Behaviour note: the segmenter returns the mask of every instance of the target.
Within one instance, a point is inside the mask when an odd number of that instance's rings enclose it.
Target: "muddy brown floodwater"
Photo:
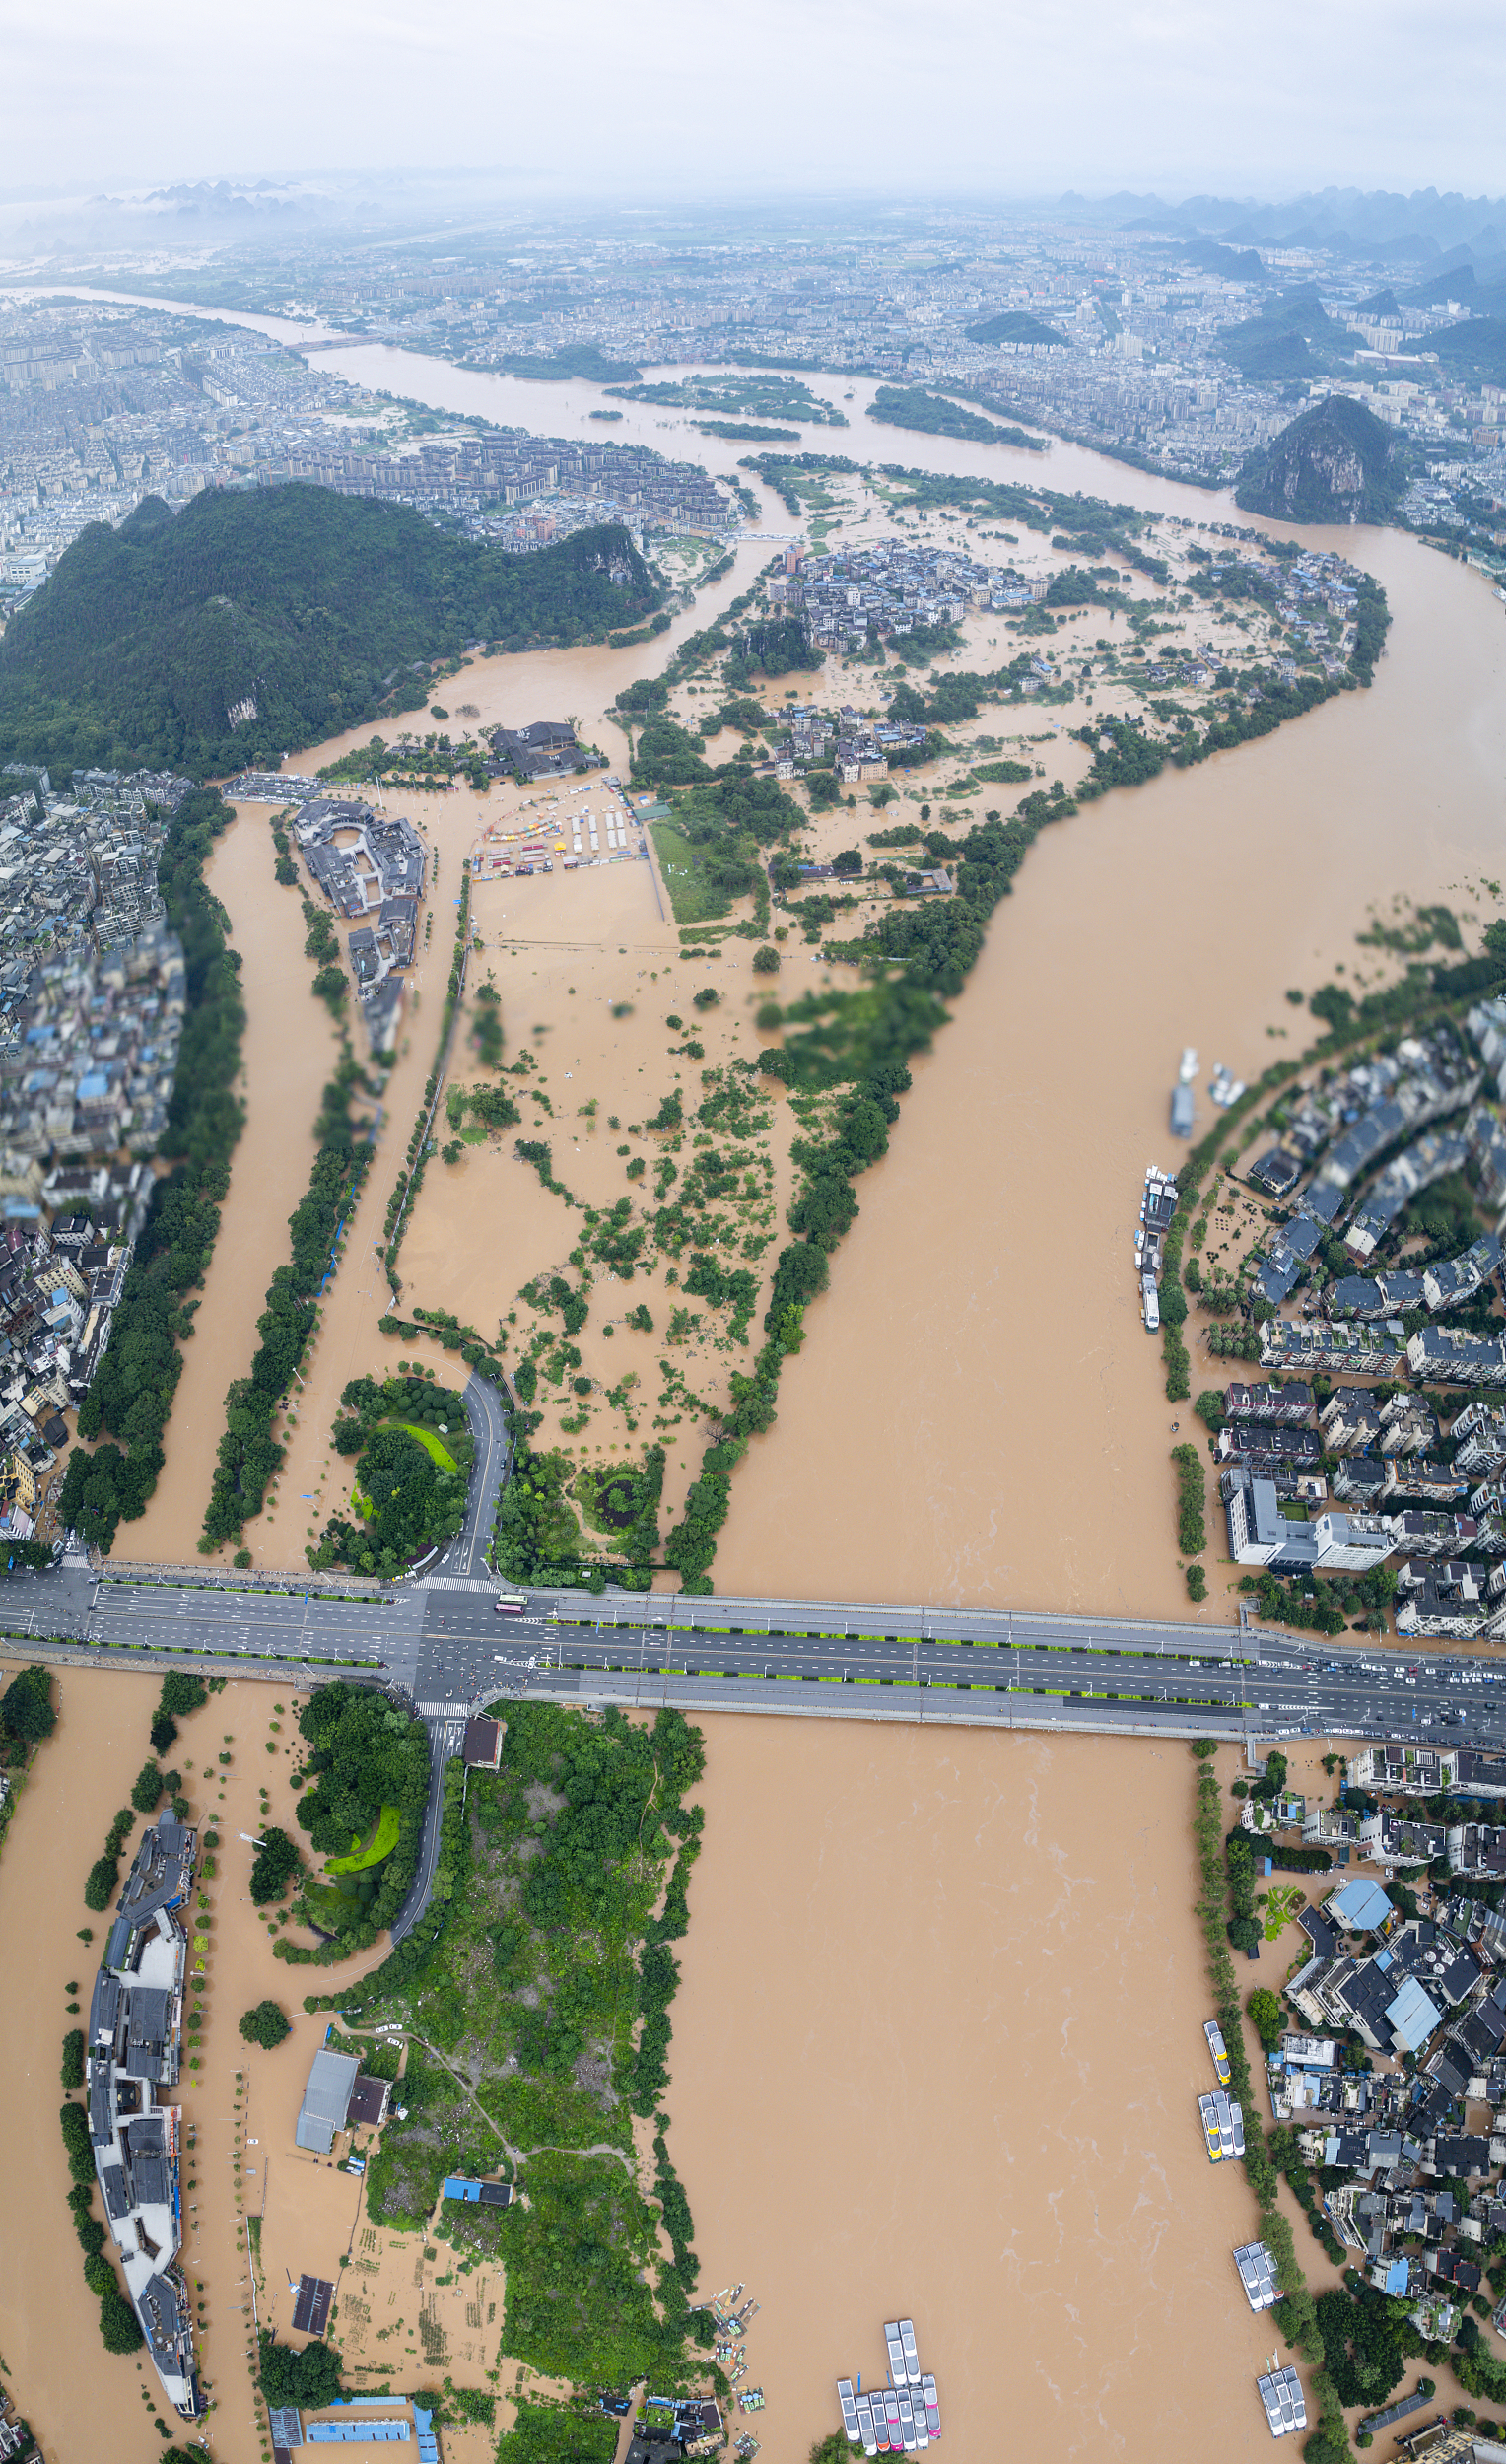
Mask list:
[[[688,2193],[706,2292],[742,2279],[763,2308],[750,2327],[748,2381],[767,2390],[756,2427],[767,2464],[794,2464],[837,2424],[836,2376],[884,2383],[883,2320],[913,2314],[924,2367],[937,2373],[946,2452],[972,2459],[997,2452],[1003,2424],[1022,2454],[1158,2464],[1168,2456],[1265,2457],[1270,2439],[1253,2383],[1273,2337],[1248,2310],[1229,2253],[1256,2229],[1257,2211],[1240,2167],[1208,2167],[1195,2098],[1211,2084],[1201,2025],[1207,2014],[1191,1827],[1194,1771],[1186,1746],[767,1718],[706,1718],[708,1817],[672,2023],[671,2145]]]
[[[234,1154],[219,1237],[189,1341],[182,1346],[183,1370],[164,1441],[166,1466],[143,1519],[123,1529],[117,1547],[122,1558],[181,1563],[195,1552],[225,1420],[225,1397],[232,1379],[248,1373],[271,1271],[288,1256],[287,1220],[308,1188],[320,1094],[340,1056],[337,1037],[327,1011],[310,992],[312,966],[304,953],[305,928],[298,893],[275,885],[269,816],[263,807],[245,807],[216,845],[207,871],[208,885],[229,911],[231,943],[241,955],[246,1017],[239,1090],[246,1106],[246,1125]]]
[[[1506,629],[1483,582],[1397,533],[1336,534],[1328,542],[1362,557],[1386,582],[1397,621],[1373,690],[1344,695],[1271,737],[1090,805],[1038,840],[932,1054],[920,1062],[886,1160],[856,1184],[862,1212],[834,1261],[830,1292],[807,1308],[805,1349],[782,1381],[779,1421],[739,1469],[714,1573],[720,1589],[1170,1615],[1191,1613],[1173,1548],[1170,1422],[1160,1354],[1138,1315],[1131,1244],[1145,1165],[1181,1159],[1167,1128],[1169,1093],[1184,1045],[1251,1078],[1321,1031],[1282,997],[1370,957],[1353,943],[1369,903],[1397,891],[1457,906],[1501,866],[1506,729]],[[1231,1608],[1215,1564],[1203,1617],[1224,1622]],[[1228,1375],[1195,1352],[1194,1392]]]
[[[325,1980],[274,1958],[274,1926],[245,1895],[255,1831],[274,1821],[299,1837],[291,1776],[300,1698],[265,1683],[232,1681],[182,1724],[171,1757],[180,1767],[202,1849],[195,1916],[206,1946],[191,1956],[184,2065],[176,2096],[184,2115],[182,2270],[204,2304],[197,2349],[213,2407],[207,2427],[219,2464],[257,2464],[262,2434],[253,2390],[246,2217],[263,2215],[264,2318],[286,2335],[291,2314],[287,2271],[337,2274],[359,2220],[359,2183],[294,2148],[294,2128],[309,2066],[327,2021],[303,2013],[302,1996]],[[37,1756],[0,1859],[0,1961],[25,1987],[7,1997],[0,2038],[0,2095],[7,2118],[6,2156],[0,2169],[0,2347],[15,2393],[50,2459],[101,2458],[148,2464],[161,2452],[152,2418],[163,2415],[154,2373],[104,2353],[66,2201],[69,2179],[58,2123],[60,2055],[72,1980],[85,2014],[108,1917],[88,1915],[82,1886],[115,1807],[124,1806],[144,1757],[157,1677],[66,1668],[55,1674],[58,1728]],[[238,2033],[240,2013],[269,1997],[293,2019],[291,2036],[274,2053],[248,2046]],[[338,1971],[348,1983],[385,1955],[385,1940]],[[122,1878],[143,1832],[138,1818],[121,1859]],[[201,1843],[211,1828],[220,1836],[213,1853]]]

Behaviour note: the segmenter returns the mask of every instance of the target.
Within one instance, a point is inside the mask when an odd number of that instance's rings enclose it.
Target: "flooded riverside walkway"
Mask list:
[[[1270,2440],[1253,2381],[1274,2342],[1269,2321],[1250,2315],[1229,2253],[1255,2231],[1257,2211],[1240,2167],[1208,2167],[1195,2098],[1212,2083],[1200,2023],[1208,2016],[1192,1836],[1193,1767],[1186,1746],[890,1732],[720,1717],[705,1719],[708,1816],[673,2016],[669,2143],[691,2206],[704,2291],[742,2279],[764,2305],[748,2336],[749,2378],[769,2395],[755,2426],[767,2464],[796,2464],[838,2422],[837,2375],[884,2381],[883,2319],[913,2314],[924,2366],[937,2374],[946,2452],[988,2455],[1004,2418],[1022,2453],[1141,2464],[1213,2452],[1233,2464],[1266,2456]]]

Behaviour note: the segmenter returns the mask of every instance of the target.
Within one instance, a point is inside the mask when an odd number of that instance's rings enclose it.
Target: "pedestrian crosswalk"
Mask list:
[[[447,1575],[438,1575],[425,1578],[417,1588],[426,1591],[441,1591],[468,1593],[481,1595],[491,1592],[494,1587],[490,1579]]]

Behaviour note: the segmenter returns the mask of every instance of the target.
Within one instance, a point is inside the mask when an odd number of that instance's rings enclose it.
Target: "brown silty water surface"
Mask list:
[[[214,848],[205,877],[230,914],[230,941],[242,957],[240,980],[247,1012],[239,1091],[246,1106],[246,1123],[234,1156],[215,1253],[189,1341],[182,1345],[183,1371],[165,1437],[166,1466],[143,1519],[124,1528],[116,1546],[121,1557],[181,1562],[193,1556],[225,1422],[225,1398],[232,1379],[246,1374],[257,1342],[256,1326],[273,1268],[288,1255],[287,1220],[305,1193],[314,1152],[313,1126],[323,1088],[340,1055],[329,1013],[309,991],[313,969],[304,953],[305,926],[297,892],[275,884],[269,819],[264,807],[243,807]]]
[[[1171,1532],[1170,1423],[1157,1345],[1139,1326],[1131,1239],[1145,1164],[1179,1160],[1165,1125],[1169,1089],[1185,1043],[1252,1077],[1311,1031],[1281,995],[1355,963],[1354,931],[1396,893],[1462,904],[1500,863],[1503,632],[1484,582],[1400,534],[1348,530],[1307,535],[1364,563],[1386,582],[1396,623],[1373,691],[1346,695],[1266,739],[1090,806],[1035,846],[934,1054],[922,1059],[887,1159],[859,1182],[860,1212],[783,1385],[779,1422],[740,1468],[715,1572],[719,1587],[1187,1613]],[[388,1096],[391,1124],[326,1308],[283,1490],[290,1506],[247,1532],[259,1560],[294,1563],[327,1497],[327,1430],[345,1378],[387,1361],[376,1328],[386,1291],[373,1248],[432,1058],[461,855],[518,794],[410,798],[442,861],[431,943]],[[472,1314],[451,1293],[506,1301],[565,1225],[479,1147],[441,1192],[434,1164],[401,1266],[412,1297]],[[444,686],[448,709],[472,701],[486,722],[574,713],[619,764],[627,747],[604,713],[624,680],[659,668],[677,640],[747,584],[769,549],[748,539],[731,573],[660,641],[624,653],[587,649],[480,662]],[[1060,444],[1045,457],[862,425],[806,439],[936,470],[1029,477],[1208,521],[1231,508]],[[329,358],[365,381],[402,380],[440,405],[559,426],[567,402],[583,418],[596,389],[534,387],[364,347]],[[569,984],[590,998],[565,929],[564,967],[517,958],[510,1052],[540,1023],[568,1032]],[[503,916],[483,927],[496,964],[504,931],[586,915],[576,877],[487,886]],[[650,971],[673,931],[626,912],[618,938]],[[153,1523],[179,1555],[201,1508]],[[362,740],[359,732],[293,759],[306,770]],[[283,1252],[282,1222],[265,1209],[267,1275]],[[1204,1618],[1222,1622],[1230,1608],[1215,1565]],[[730,468],[736,447],[697,439],[697,456]],[[610,1058],[600,1045],[581,1060],[592,1092]],[[690,451],[651,420],[646,441]],[[1070,779],[1080,748],[1046,756]],[[1198,1384],[1218,1370],[1194,1352]]]
[[[1207,2012],[1191,1825],[1193,1771],[1185,1746],[719,1715],[706,1719],[708,1820],[673,2019],[670,2144],[691,2204],[704,2290],[742,2280],[763,2307],[749,2328],[747,2383],[765,2387],[769,2407],[752,2422],[769,2464],[794,2464],[839,2422],[834,2379],[885,2383],[884,2319],[914,2315],[923,2368],[937,2375],[945,2453],[992,2454],[1004,2417],[1022,2453],[1156,2464],[1169,2455],[1264,2458],[1270,2438],[1253,2382],[1274,2346],[1270,2321],[1250,2314],[1229,2254],[1259,2224],[1242,2168],[1208,2166],[1195,2097],[1214,2084],[1201,2030]]]

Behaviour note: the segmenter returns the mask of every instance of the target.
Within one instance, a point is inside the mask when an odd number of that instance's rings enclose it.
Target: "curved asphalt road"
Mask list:
[[[425,1603],[425,1650],[415,1680],[415,1693],[431,1737],[431,1781],[419,1857],[411,1892],[390,1933],[394,1947],[413,1931],[428,1904],[440,1851],[445,1763],[462,1749],[465,1722],[463,1711],[445,1698],[452,1690],[441,1673],[448,1638],[448,1595],[439,1590]],[[498,1498],[511,1467],[511,1440],[496,1388],[472,1373],[462,1396],[476,1451],[462,1528],[421,1588],[437,1577],[467,1585],[486,1578]],[[445,1709],[425,1707],[431,1694],[438,1694]],[[476,1681],[477,1695],[488,1689]]]

